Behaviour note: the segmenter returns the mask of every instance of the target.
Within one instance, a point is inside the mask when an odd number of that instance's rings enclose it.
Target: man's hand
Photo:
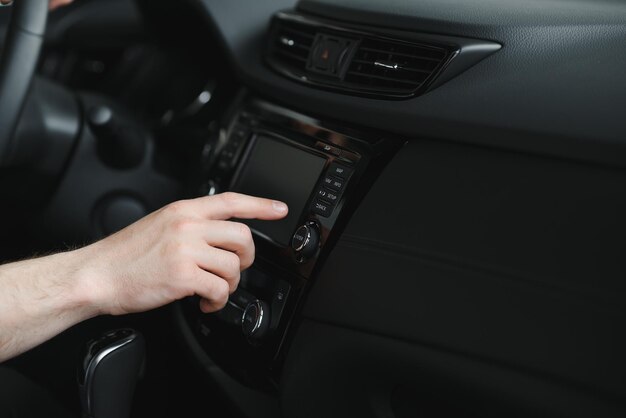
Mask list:
[[[173,203],[153,213],[127,228],[101,241],[81,249],[46,257],[0,266],[0,362],[28,350],[77,323],[101,314],[118,315],[149,310],[192,295],[200,295],[202,299],[200,305],[202,311],[211,312],[221,309],[238,285],[241,271],[253,264],[255,254],[251,231],[243,224],[228,220],[232,218],[254,218],[271,221],[283,218],[289,210],[284,203],[232,193]]]
[[[56,8],[67,5],[73,2],[73,0],[50,0],[50,2],[49,6],[50,10],[56,9]]]
[[[49,6],[50,10],[56,9],[56,8],[67,5],[73,2],[73,0],[50,0],[50,2]],[[0,0],[0,4],[5,5],[11,4],[14,0]]]
[[[85,258],[85,267],[93,276],[88,278],[90,296],[103,313],[118,315],[152,309],[182,298],[196,294],[203,298],[200,306],[203,312],[212,312],[223,308],[229,296],[237,287],[241,272],[254,262],[255,252],[251,231],[246,225],[225,220],[230,218],[276,220],[284,217],[287,213],[287,207],[284,203],[232,193],[193,200],[176,202],[150,215],[123,231],[78,252]]]

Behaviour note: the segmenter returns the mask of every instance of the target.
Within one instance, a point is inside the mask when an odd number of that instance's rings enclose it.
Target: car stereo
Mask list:
[[[291,210],[284,220],[271,222],[254,220],[245,221],[256,234],[279,246],[291,247],[298,262],[305,262],[316,254],[320,243],[321,219],[329,219],[333,214],[354,170],[353,166],[359,159],[355,153],[348,162],[332,162],[334,156],[327,152],[335,149],[329,145],[319,143],[316,148],[310,149],[300,143],[268,134],[262,133],[252,137],[248,154],[241,165],[241,169],[235,176],[230,190],[237,192],[279,200],[286,202]]]
[[[281,364],[281,349],[289,340],[289,330],[300,307],[300,302],[350,215],[386,163],[402,142],[382,138],[371,132],[366,133],[332,125],[264,101],[243,96],[237,103],[227,125],[223,127],[214,160],[202,193],[211,194],[226,191],[233,191],[283,201],[289,205],[289,216],[279,221],[240,220],[251,228],[255,238],[256,258],[255,265],[243,273],[239,288],[231,297],[227,306],[219,313],[208,315],[200,314],[194,302],[187,304],[186,316],[206,352],[225,369],[249,382],[251,376],[276,377]]]

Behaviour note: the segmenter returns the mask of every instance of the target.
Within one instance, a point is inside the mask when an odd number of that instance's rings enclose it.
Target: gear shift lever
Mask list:
[[[84,418],[129,418],[135,387],[143,367],[145,359],[145,341],[141,334],[131,329],[121,329],[108,332],[99,338],[88,342],[85,347],[85,352],[79,367],[78,380],[81,401]]]

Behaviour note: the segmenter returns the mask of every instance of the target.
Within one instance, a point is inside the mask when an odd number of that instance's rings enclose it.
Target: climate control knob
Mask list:
[[[253,302],[249,303],[244,311],[242,318],[242,330],[245,336],[250,340],[257,340],[266,335],[269,328],[270,319],[269,304],[263,301],[256,300]]]
[[[309,258],[315,255],[320,241],[320,235],[317,227],[313,224],[305,224],[296,231],[291,241],[292,248],[298,255],[305,259]]]

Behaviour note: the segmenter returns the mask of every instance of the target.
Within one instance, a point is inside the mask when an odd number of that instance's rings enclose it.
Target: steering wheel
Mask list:
[[[10,165],[14,143],[13,138],[29,91],[43,43],[47,20],[49,0],[16,0],[0,62],[0,167]]]

